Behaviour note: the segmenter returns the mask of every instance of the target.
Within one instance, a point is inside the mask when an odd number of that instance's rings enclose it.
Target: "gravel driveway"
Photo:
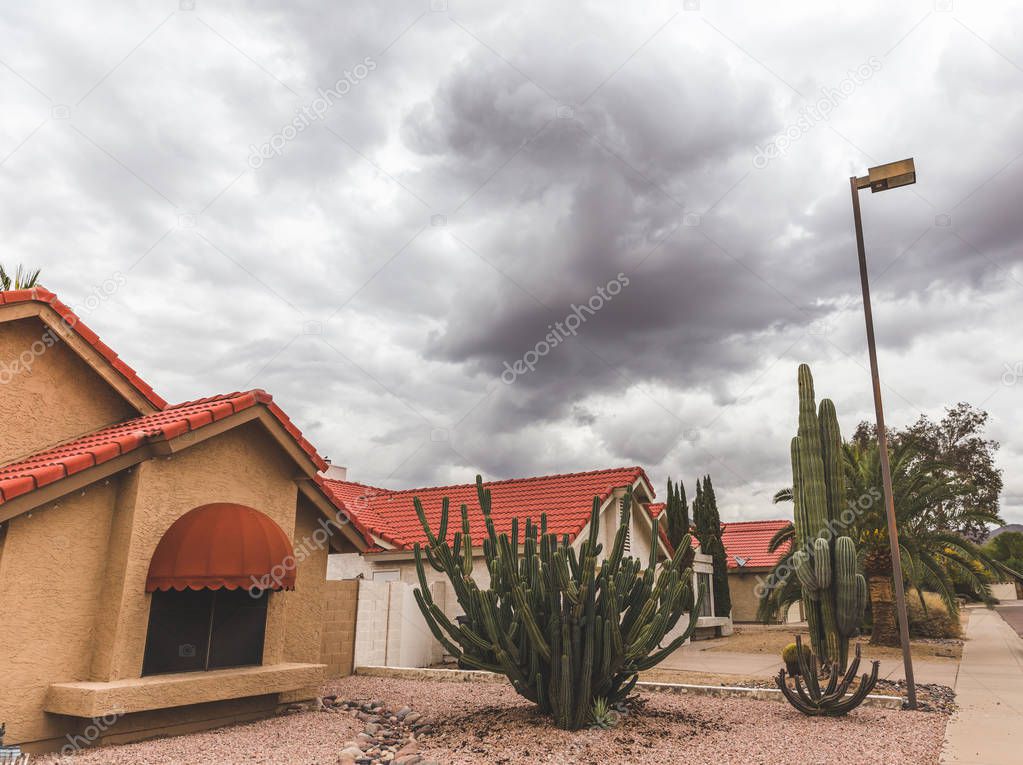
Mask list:
[[[430,718],[437,731],[419,742],[423,758],[445,764],[577,763],[637,765],[676,762],[754,765],[770,763],[826,764],[839,759],[848,762],[909,765],[937,763],[947,718],[941,714],[860,708],[844,719],[807,718],[779,702],[687,696],[644,692],[645,707],[641,713],[630,715],[611,731],[585,730],[570,733],[553,728],[534,714],[532,706],[505,685],[416,681],[352,676],[330,684],[324,691],[346,699],[380,699],[393,709],[407,704]],[[344,743],[362,729],[362,723],[346,712],[307,712],[207,732],[89,751],[64,760],[45,756],[33,760],[40,765],[63,762],[75,765],[192,765],[196,763],[299,765],[334,765]]]

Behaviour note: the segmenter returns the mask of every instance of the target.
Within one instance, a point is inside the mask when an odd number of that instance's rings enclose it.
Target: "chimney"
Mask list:
[[[325,479],[340,481],[347,481],[347,467],[332,464],[327,459],[328,465],[327,469],[320,474]]]

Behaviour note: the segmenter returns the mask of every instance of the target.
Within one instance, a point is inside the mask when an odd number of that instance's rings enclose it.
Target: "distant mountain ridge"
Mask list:
[[[1008,524],[992,531],[987,538],[988,541],[1001,534],[1007,532],[1016,532],[1023,533],[1023,524],[1015,524]]]

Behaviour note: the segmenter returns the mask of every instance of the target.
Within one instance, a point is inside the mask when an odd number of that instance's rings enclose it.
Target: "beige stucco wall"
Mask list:
[[[742,572],[730,570],[728,579],[732,605],[732,622],[758,622],[757,613],[759,602],[757,594],[757,585],[768,580],[771,569],[767,568],[761,568]],[[778,623],[793,623],[801,621],[800,607],[798,603],[787,609],[784,615],[778,615],[777,619]]]
[[[758,583],[758,577],[766,578],[769,569],[768,570],[742,573],[730,571],[728,576],[729,588],[732,606],[732,619],[736,622],[757,622],[757,611],[759,603],[755,588]]]
[[[48,684],[62,680],[87,679],[92,656],[94,616],[100,594],[113,507],[121,484],[117,480],[92,486],[83,494],[76,494],[9,521],[0,568],[0,622],[3,626],[0,642],[0,720],[7,723],[8,741],[30,741],[62,736],[68,720],[41,713]]]
[[[46,343],[43,338],[57,339],[37,317],[0,323],[0,419],[4,432],[0,440],[0,465],[55,444],[136,415],[136,411],[87,364],[62,342]],[[28,371],[19,371],[15,364],[20,364]]]
[[[130,535],[119,534],[111,548],[97,630],[108,650],[93,664],[92,680],[109,680],[140,675],[145,646],[150,597],[143,591],[150,561],[160,539],[174,521],[193,508],[212,502],[231,502],[253,507],[274,520],[290,538],[295,534],[297,488],[291,479],[295,468],[270,437],[253,421],[167,458],[158,458],[138,465],[135,497],[121,508],[114,525],[130,529]],[[285,656],[285,594],[271,594],[268,612],[265,663],[281,662]]]
[[[250,422],[173,455],[147,461],[113,479],[10,520],[0,559],[0,620],[5,635],[0,644],[0,720],[8,722],[8,742],[35,743],[35,749],[60,745],[65,735],[80,732],[87,721],[42,712],[47,686],[56,682],[105,681],[140,677],[151,597],[144,590],[150,559],[161,537],[176,519],[197,506],[213,502],[231,502],[250,506],[268,515],[304,550],[298,561],[296,591],[270,594],[263,664],[290,662],[318,663],[321,649],[327,549],[315,545],[318,511],[297,493],[295,464],[257,422]],[[192,713],[178,709],[129,714],[104,731],[104,740],[139,732],[155,733],[163,726],[197,726],[206,714],[219,721],[263,713],[285,698],[274,695],[273,699],[249,699],[196,706]],[[310,698],[314,687],[302,692],[291,692],[288,698]]]

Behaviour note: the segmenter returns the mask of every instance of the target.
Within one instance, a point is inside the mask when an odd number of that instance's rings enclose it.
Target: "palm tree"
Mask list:
[[[801,602],[801,589],[798,578],[793,575],[782,575],[782,572],[794,572],[794,567],[791,560],[795,550],[795,527],[790,523],[774,534],[768,545],[768,551],[772,553],[784,547],[786,551],[776,564],[769,578],[769,585],[764,591],[758,606],[758,619],[765,623],[775,621],[779,614],[794,603]],[[792,500],[792,488],[786,488],[777,492],[772,500],[775,504]]]
[[[971,525],[1002,524],[1001,519],[993,509],[960,506],[948,517],[962,483],[946,466],[922,454],[912,443],[898,444],[892,453],[891,470],[896,522],[905,577],[918,592],[923,606],[922,592],[925,588],[939,593],[951,615],[959,612],[953,578],[966,583],[984,599],[990,599],[990,571],[1005,568],[979,546],[950,528],[962,528]],[[895,646],[898,642],[896,614],[893,597],[892,562],[884,501],[878,500],[859,505],[862,510],[856,522],[862,569],[868,582],[873,620],[872,643]],[[882,497],[880,458],[876,442],[865,445],[844,445],[848,492],[852,502],[864,497]]]
[[[972,523],[1001,524],[996,511],[953,502],[963,484],[948,468],[923,454],[909,442],[898,444],[893,451],[891,463],[892,484],[901,555],[906,579],[921,595],[924,588],[937,592],[953,615],[958,610],[953,579],[963,581],[983,597],[990,597],[990,571],[1019,576],[971,541],[948,528],[960,528]],[[898,638],[886,513],[883,498],[879,454],[876,443],[845,443],[844,448],[848,506],[856,513],[849,533],[857,539],[858,560],[868,582],[873,626],[871,643],[883,645],[898,645]],[[801,597],[797,578],[774,576],[775,586],[767,590],[760,604],[760,618],[768,618]],[[794,532],[790,526],[777,532],[769,547],[774,551],[789,543],[791,549],[776,566],[775,572],[790,570],[779,568],[791,558]],[[791,488],[776,492],[774,502],[791,501]],[[955,507],[953,518],[949,518],[950,507]]]
[[[0,291],[29,289],[37,285],[41,270],[29,271],[21,265],[17,266],[13,279],[0,263]]]

